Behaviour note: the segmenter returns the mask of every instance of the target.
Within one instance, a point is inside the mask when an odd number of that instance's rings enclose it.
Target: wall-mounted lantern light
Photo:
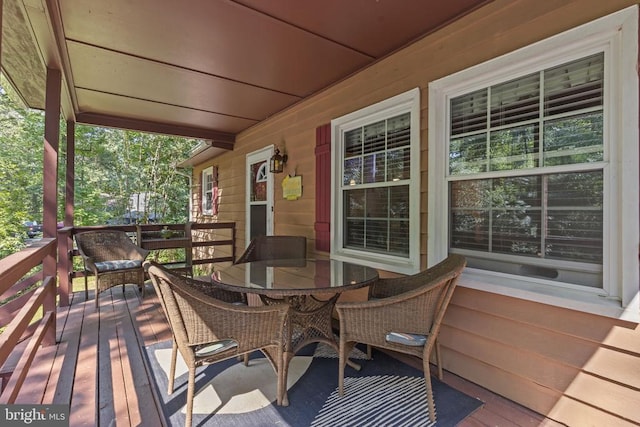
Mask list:
[[[277,147],[274,154],[270,160],[270,173],[279,173],[283,172],[283,168],[287,161],[289,156],[285,153],[281,156],[279,150]]]

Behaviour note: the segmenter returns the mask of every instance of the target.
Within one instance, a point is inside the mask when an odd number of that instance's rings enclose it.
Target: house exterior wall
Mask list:
[[[277,175],[275,187],[275,234],[305,235],[313,249],[315,213],[315,129],[333,119],[417,87],[421,88],[421,265],[426,266],[427,204],[428,84],[432,81],[509,52],[632,5],[637,2],[617,0],[568,0],[563,1],[507,0],[495,1],[384,59],[365,70],[351,77],[238,135],[235,149],[194,168],[194,183],[198,183],[202,168],[217,164],[220,190],[220,203],[217,217],[204,218],[196,211],[193,218],[203,221],[237,221],[238,242],[245,242],[245,158],[248,153],[271,144],[281,147],[284,141],[289,159],[284,172],[301,174],[303,186],[302,197],[295,201],[283,200],[280,183],[285,174]],[[640,425],[640,329],[637,324],[471,289],[458,287],[440,333],[445,369],[552,418],[569,425],[586,426]]]

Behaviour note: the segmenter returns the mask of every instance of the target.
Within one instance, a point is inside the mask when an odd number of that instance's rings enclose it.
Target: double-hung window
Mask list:
[[[465,254],[470,269],[484,275],[484,280],[505,283],[535,284],[621,302],[626,306],[637,294],[637,252],[630,255],[636,259],[635,272],[624,272],[620,257],[627,257],[625,239],[632,238],[638,251],[638,191],[624,180],[638,180],[638,87],[632,64],[624,61],[625,56],[638,57],[633,37],[637,41],[636,18],[629,19],[629,11],[571,31],[533,46],[433,83],[430,89],[430,107],[443,113],[431,113],[430,153],[436,154],[430,163],[437,174],[430,187],[432,229],[435,234],[428,247],[436,257],[444,251]],[[622,212],[625,197],[633,198],[634,212]],[[621,20],[626,23],[625,34],[617,32]]]
[[[420,202],[419,169],[420,165],[419,134],[419,89],[415,89],[332,121],[332,181],[332,257],[361,263],[396,272],[413,273],[419,269],[419,208]]]
[[[595,54],[505,82],[451,98],[449,102],[448,174],[450,199],[449,248],[467,254],[468,266],[595,287],[602,286],[604,167],[603,113],[604,95],[604,52]]]

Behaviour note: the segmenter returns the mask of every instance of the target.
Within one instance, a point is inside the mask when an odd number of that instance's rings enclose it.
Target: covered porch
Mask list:
[[[327,212],[342,199],[331,200],[331,122],[351,114],[413,90],[415,129],[412,184],[413,232],[412,260],[415,268],[428,266],[438,254],[432,241],[436,235],[439,251],[448,250],[441,221],[448,213],[433,209],[447,192],[445,185],[431,187],[434,174],[444,178],[447,153],[438,153],[446,128],[444,95],[438,104],[430,91],[432,83],[464,71],[477,73],[478,66],[487,63],[507,71],[514,63],[539,71],[536,59],[544,54],[530,49],[568,32],[580,40],[579,29],[612,15],[637,14],[637,0],[574,0],[563,2],[514,1],[408,2],[405,9],[392,2],[311,2],[308,9],[290,8],[293,2],[227,1],[191,1],[186,8],[177,2],[142,2],[131,11],[132,2],[2,0],[2,69],[28,106],[46,111],[44,134],[43,242],[13,258],[0,260],[1,293],[21,292],[14,284],[34,266],[43,268],[28,284],[42,284],[22,301],[30,300],[0,338],[0,360],[4,360],[24,333],[33,337],[7,386],[3,402],[34,402],[71,404],[71,425],[154,424],[163,417],[151,394],[153,382],[142,362],[141,347],[170,338],[154,293],[141,301],[131,288],[123,297],[118,287],[104,294],[99,312],[79,293],[72,293],[69,272],[60,263],[73,247],[70,239],[57,233],[58,214],[64,210],[64,226],[74,227],[74,127],[76,123],[130,129],[203,139],[201,149],[192,156],[195,223],[238,222],[238,235],[232,247],[241,251],[249,237],[247,161],[251,154],[286,146],[291,171],[304,171],[304,189],[298,202],[288,201],[277,184],[265,212],[273,212],[274,234],[301,234],[313,241],[316,255],[333,256],[330,238],[338,222]],[[485,402],[485,406],[466,420],[464,425],[555,425],[532,409],[569,425],[637,425],[640,396],[638,298],[637,113],[633,120],[611,120],[612,124],[627,124],[620,140],[631,154],[604,169],[615,171],[627,164],[618,186],[605,189],[625,203],[609,210],[610,219],[619,211],[625,227],[603,245],[604,271],[614,272],[593,289],[563,289],[543,275],[533,288],[520,288],[510,280],[468,278],[456,291],[442,331],[447,383]],[[218,210],[206,209],[205,177],[214,177],[224,196]],[[637,85],[631,91],[606,96],[627,102],[612,111],[632,115],[637,106]],[[66,143],[64,202],[57,187],[60,146]],[[637,84],[637,55],[620,52],[621,62]],[[494,60],[507,58],[528,49],[527,59],[498,67]],[[637,53],[637,18],[628,19],[635,30],[625,32]],[[41,306],[44,313],[41,324],[28,325],[31,317]],[[66,121],[67,139],[60,142],[60,116]],[[525,270],[525,274],[550,273],[544,269]],[[604,103],[605,117],[618,118]],[[212,29],[229,29],[228,33],[212,34]]]

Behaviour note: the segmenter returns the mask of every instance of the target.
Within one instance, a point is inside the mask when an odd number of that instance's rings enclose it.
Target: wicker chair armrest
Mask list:
[[[85,265],[85,269],[91,270],[92,271],[97,274],[98,269],[96,267],[94,258],[92,257],[82,256]]]
[[[432,272],[427,271],[418,275],[390,278],[380,278],[370,286],[369,293],[369,298],[382,299],[397,296],[420,288],[426,284],[434,282],[434,280],[439,279],[437,275]]]
[[[427,284],[441,281],[449,278],[458,276],[466,264],[466,260],[461,255],[451,255],[446,259],[434,266],[415,275],[397,277],[393,278],[380,278],[369,287],[369,299],[374,299],[387,298],[414,290]]]
[[[348,309],[353,308],[369,308],[384,307],[390,305],[399,304],[412,299],[418,298],[431,292],[441,285],[440,280],[439,282],[424,284],[422,286],[397,294],[378,299],[371,299],[364,301],[359,301],[339,302],[336,304],[336,308],[340,307]]]
[[[150,252],[149,250],[141,248],[141,247],[135,244],[129,240],[126,244],[127,256],[128,259],[135,260],[144,261]]]
[[[84,260],[82,261],[92,257],[88,257],[90,256],[86,254],[81,244],[79,244],[77,245],[78,253],[81,257]]]
[[[391,303],[386,300],[376,300],[374,301],[337,303],[335,308],[341,318],[348,319],[362,318],[373,319],[387,314],[396,312],[403,313],[404,311],[402,307],[407,300],[402,300]]]
[[[144,249],[138,246],[136,246],[138,255],[139,256],[141,260],[145,260],[149,254],[150,252],[150,250]]]
[[[377,298],[375,299],[385,298],[403,293],[413,283],[406,278],[402,277],[403,278],[380,278],[373,283],[369,288],[369,299]]]

